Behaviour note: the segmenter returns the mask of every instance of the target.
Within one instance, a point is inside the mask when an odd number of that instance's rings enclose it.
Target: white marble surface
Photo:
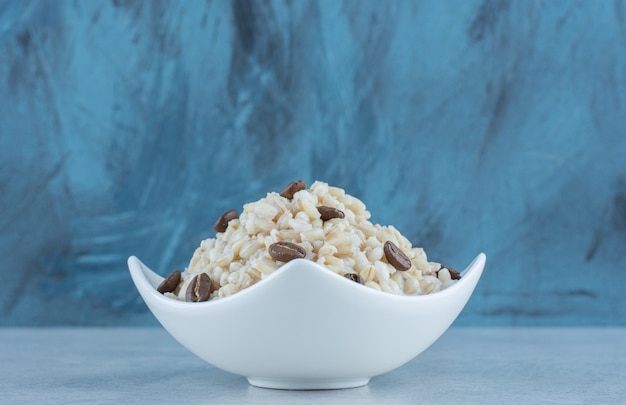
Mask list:
[[[188,352],[160,328],[69,328],[57,329],[26,328],[20,329],[0,328],[0,393],[3,403],[157,403],[268,404],[349,403],[370,404],[393,403],[478,403],[482,404],[497,403],[625,403],[626,392],[626,328],[552,328],[452,328],[430,348],[408,364],[387,374],[373,378],[368,386],[354,389],[331,391],[282,391],[250,387],[244,378],[223,372],[203,362]]]

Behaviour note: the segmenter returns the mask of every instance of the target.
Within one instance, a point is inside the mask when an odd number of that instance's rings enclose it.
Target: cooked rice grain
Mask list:
[[[297,243],[307,251],[306,259],[313,261],[342,276],[348,273],[355,273],[361,276],[366,287],[395,294],[415,295],[432,293],[446,288],[455,283],[449,272],[438,263],[428,262],[426,254],[422,248],[414,247],[395,227],[373,224],[368,220],[371,216],[363,202],[340,189],[321,182],[315,182],[310,188],[296,192],[291,200],[273,192],[256,202],[245,204],[239,218],[229,221],[226,231],[202,241],[182,275],[182,283],[174,294],[167,294],[184,301],[187,286],[194,276],[205,272],[211,277],[213,289],[211,299],[226,297],[254,284],[284,264],[272,259],[267,250],[271,244],[281,241]],[[385,260],[383,246],[386,241],[391,241],[411,259],[412,267],[407,271],[398,271]],[[338,209],[344,213],[344,218],[335,218],[322,222],[317,207],[322,205]]]

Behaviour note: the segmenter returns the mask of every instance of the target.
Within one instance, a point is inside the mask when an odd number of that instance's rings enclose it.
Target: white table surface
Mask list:
[[[626,328],[453,328],[429,349],[407,364],[391,372],[373,378],[366,387],[331,391],[283,391],[251,387],[244,378],[218,370],[188,352],[161,328],[0,328],[0,402],[8,404],[29,403],[139,403],[284,404],[341,403],[364,404],[430,404],[529,404],[533,403],[586,404],[626,403]]]

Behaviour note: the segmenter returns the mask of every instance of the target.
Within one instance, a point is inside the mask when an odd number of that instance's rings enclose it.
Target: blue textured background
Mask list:
[[[224,211],[257,199],[295,179],[322,180],[343,187],[366,202],[376,223],[394,224],[417,245],[424,246],[430,258],[462,269],[480,250],[488,253],[487,269],[477,291],[459,319],[459,325],[626,325],[626,8],[625,1],[218,1],[0,1],[0,325],[107,325],[156,324],[131,284],[124,260],[133,253],[163,274],[186,264],[200,239],[213,235],[212,223]]]

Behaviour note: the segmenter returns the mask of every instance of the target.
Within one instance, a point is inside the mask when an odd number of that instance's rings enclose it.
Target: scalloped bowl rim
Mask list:
[[[370,295],[375,299],[406,301],[441,299],[445,295],[454,294],[461,284],[466,282],[470,274],[477,272],[482,272],[487,256],[481,251],[461,273],[461,279],[446,289],[429,294],[417,295],[401,295],[377,290],[354,282],[319,264],[306,259],[295,259],[283,265],[256,283],[229,296],[202,302],[188,302],[168,297],[158,292],[155,287],[165,278],[152,270],[136,256],[130,256],[127,261],[132,274],[135,269],[139,270],[141,277],[137,281],[144,283],[146,287],[151,287],[153,297],[170,305],[181,306],[185,308],[204,308],[212,306],[227,305],[231,301],[250,294],[256,290],[264,288],[273,279],[280,277],[291,269],[304,262],[318,268],[331,279],[335,279],[339,282],[345,284],[347,288],[351,288]],[[153,274],[158,283],[152,284],[145,274]]]

